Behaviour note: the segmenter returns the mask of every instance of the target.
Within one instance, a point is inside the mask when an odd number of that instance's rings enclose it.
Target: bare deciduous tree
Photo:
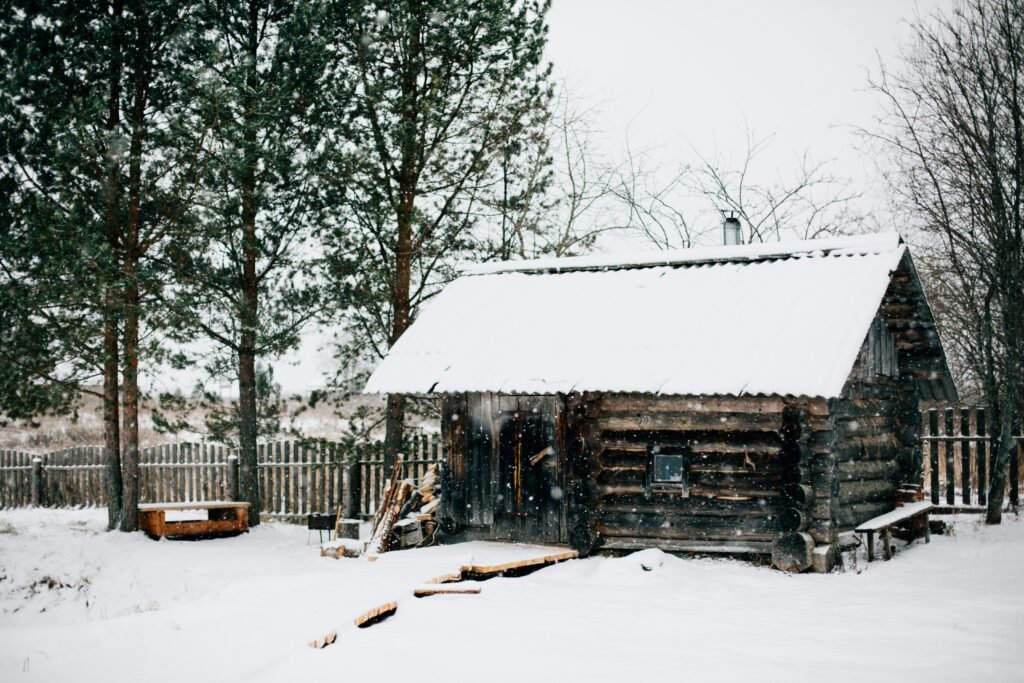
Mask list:
[[[799,157],[796,170],[788,175],[780,172],[771,180],[765,180],[766,174],[762,169],[764,156],[774,143],[775,135],[758,136],[748,127],[745,132],[745,153],[737,165],[718,153],[708,157],[693,148],[697,162],[685,165],[669,182],[657,185],[644,159],[628,153],[629,164],[619,184],[618,196],[629,207],[631,224],[646,238],[661,249],[688,248],[716,234],[720,211],[732,212],[744,224],[748,242],[764,242],[792,238],[807,239],[855,231],[865,216],[856,210],[856,202],[862,195],[850,180],[833,173],[831,160],[817,161],[806,151]]]
[[[902,204],[937,253],[951,298],[945,302],[948,320],[957,326],[960,349],[978,379],[997,428],[988,501],[987,522],[1000,522],[1010,455],[1014,446],[1012,431],[1014,416],[1021,413],[1024,361],[1024,105],[1024,0],[966,0],[949,11],[917,19],[913,24],[913,41],[896,72],[883,69],[871,85],[887,102],[876,137],[895,155],[890,176]]]

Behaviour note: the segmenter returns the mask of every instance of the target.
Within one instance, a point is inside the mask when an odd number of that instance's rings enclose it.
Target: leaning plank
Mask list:
[[[466,565],[462,567],[462,575],[485,576],[490,576],[514,570],[521,570],[527,568],[538,568],[542,566],[576,558],[580,555],[574,550],[561,551],[542,556],[492,565]]]
[[[414,596],[420,598],[434,595],[451,594],[459,595],[464,594],[478,594],[482,591],[479,586],[467,583],[429,583],[415,587],[413,591]]]
[[[309,647],[316,649],[321,649],[334,643],[337,638],[337,634],[334,630],[325,635],[322,639],[317,639],[310,642]]]
[[[355,618],[354,622],[357,627],[361,628],[365,628],[380,622],[394,614],[397,610],[397,602],[391,601],[378,606],[366,612]]]
[[[436,577],[428,581],[429,584],[442,584],[462,581],[463,579],[461,571],[456,572],[443,575]]]

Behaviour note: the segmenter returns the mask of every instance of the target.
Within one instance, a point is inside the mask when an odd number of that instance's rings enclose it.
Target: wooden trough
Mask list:
[[[246,532],[248,528],[248,510],[251,505],[247,502],[210,501],[206,502],[165,503],[139,504],[139,528],[153,538],[158,539],[162,537],[203,537]],[[166,521],[167,511],[202,510],[207,511],[208,520]]]

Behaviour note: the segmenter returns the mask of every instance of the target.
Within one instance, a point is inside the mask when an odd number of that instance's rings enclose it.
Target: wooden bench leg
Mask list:
[[[867,533],[867,552],[868,562],[873,561],[874,557],[874,536],[873,532],[869,531]]]
[[[882,530],[883,550],[883,556],[885,560],[890,560],[892,556],[890,527],[886,527]]]

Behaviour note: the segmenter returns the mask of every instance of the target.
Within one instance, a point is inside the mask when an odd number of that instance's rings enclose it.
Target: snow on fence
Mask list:
[[[385,480],[382,442],[351,445],[281,441],[259,445],[257,453],[262,512],[274,516],[300,517],[312,512],[335,511],[339,505],[347,505],[347,515],[373,515]],[[106,506],[104,447],[74,447],[40,454],[0,449],[0,508],[39,505],[55,507]],[[233,498],[235,449],[213,444],[189,443],[159,445],[140,449],[139,486],[140,502],[185,502]],[[413,433],[406,443],[405,476],[419,479],[440,457],[440,440],[437,434]]]
[[[948,506],[961,505],[986,505],[993,453],[999,425],[992,425],[983,408],[965,407],[932,408],[923,413],[923,433],[922,442],[924,482],[934,504],[944,503]],[[1016,446],[1011,454],[1007,485],[1010,505],[1018,508],[1022,469],[1020,466],[1024,447],[1024,438],[1019,433],[1015,436]]]

